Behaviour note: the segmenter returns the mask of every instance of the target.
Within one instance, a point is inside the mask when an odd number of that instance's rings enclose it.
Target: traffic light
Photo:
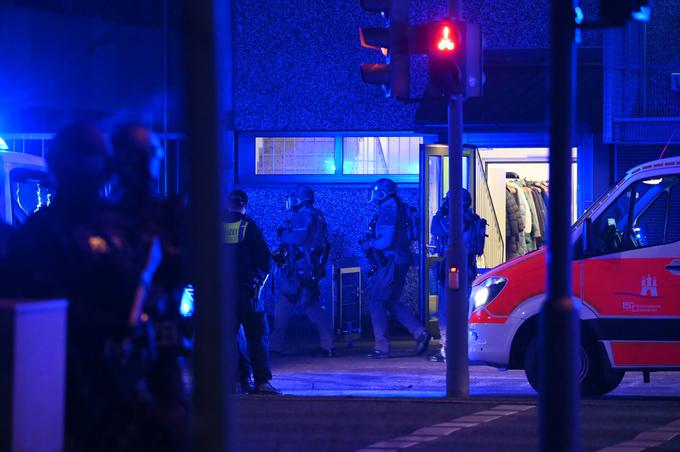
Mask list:
[[[446,95],[454,95],[458,94],[470,97],[482,96],[483,75],[482,58],[482,38],[480,25],[460,20],[443,20],[424,25],[410,27],[410,51],[414,53],[427,54],[429,62],[429,76],[431,85]]]
[[[600,8],[601,12],[601,16],[608,25],[619,26],[623,26],[632,20],[643,22],[648,22],[650,18],[652,5],[652,0],[601,0]]]
[[[386,21],[386,27],[363,27],[359,29],[361,43],[363,47],[381,50],[386,59],[386,63],[362,64],[361,69],[362,80],[367,83],[381,85],[388,96],[403,99],[409,97],[410,89],[410,72],[408,46],[408,39],[410,4],[410,0],[361,0],[361,5],[364,10],[382,14]]]

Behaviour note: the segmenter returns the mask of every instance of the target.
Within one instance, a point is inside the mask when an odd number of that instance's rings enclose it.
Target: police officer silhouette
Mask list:
[[[375,223],[374,238],[362,242],[362,246],[368,255],[374,250],[379,251],[383,257],[378,263],[378,268],[372,279],[369,291],[369,305],[375,339],[374,351],[367,356],[371,358],[387,358],[390,352],[387,311],[391,312],[401,324],[405,326],[416,341],[416,354],[422,354],[427,349],[431,336],[416,318],[410,309],[400,301],[406,280],[406,276],[413,261],[411,242],[408,235],[408,214],[407,207],[397,194],[397,186],[391,179],[383,178],[375,182],[372,188],[370,201],[378,205],[378,211]]]
[[[314,192],[309,186],[301,185],[291,191],[286,200],[286,208],[292,212],[292,217],[289,222],[278,230],[281,253],[280,265],[275,282],[279,293],[275,308],[275,327],[271,336],[271,353],[282,353],[285,331],[295,304],[299,304],[318,331],[320,338],[320,346],[316,354],[330,357],[334,356],[333,339],[331,328],[321,308],[319,283],[324,274],[330,248],[326,221],[322,213],[314,207]]]
[[[97,127],[86,124],[73,124],[59,131],[48,146],[47,163],[56,185],[55,195],[50,205],[32,215],[10,240],[9,251],[17,277],[14,284],[21,295],[33,297],[63,296],[69,299],[67,358],[66,422],[65,430],[66,450],[112,450],[114,443],[122,448],[140,447],[143,434],[132,433],[144,431],[140,410],[146,390],[143,353],[134,346],[134,332],[129,321],[132,302],[140,275],[146,268],[135,259],[134,249],[113,222],[106,221],[111,217],[100,195],[109,175],[107,171],[110,155],[110,147]]]
[[[438,267],[437,280],[439,287],[439,298],[438,321],[440,336],[440,350],[428,356],[428,360],[434,362],[445,362],[446,358],[447,326],[447,305],[445,297],[446,291],[445,286],[446,270],[447,266],[445,260],[449,236],[449,193],[447,192],[437,212],[433,218],[431,224],[432,243],[435,253],[445,258]],[[474,234],[474,225],[476,221],[484,221],[471,210],[472,200],[469,190],[462,188],[462,197],[464,237],[468,269],[468,298],[472,287],[472,283],[477,275],[477,266],[474,241],[479,239]]]
[[[248,201],[247,195],[243,190],[235,189],[228,195],[227,210],[223,220],[224,243],[227,253],[232,253],[236,268],[237,311],[236,320],[243,328],[247,344],[245,348],[252,368],[255,385],[253,391],[257,394],[276,394],[280,393],[270,384],[272,375],[269,363],[269,330],[264,310],[259,301],[260,286],[269,272],[271,264],[271,255],[261,230],[250,217],[246,216]],[[239,356],[240,378],[247,378],[248,370],[242,368],[248,364],[243,356]]]

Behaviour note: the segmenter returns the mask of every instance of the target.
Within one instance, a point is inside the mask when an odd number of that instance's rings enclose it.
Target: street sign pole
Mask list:
[[[540,371],[539,376],[540,392],[539,396],[540,414],[540,444],[543,451],[576,451],[580,449],[580,430],[579,415],[580,389],[577,379],[580,342],[580,329],[577,306],[573,303],[572,292],[571,194],[572,142],[575,108],[576,59],[575,46],[575,6],[572,0],[552,0],[551,5],[551,45],[550,166],[549,172],[550,188],[550,201],[548,214],[547,275],[548,296],[542,308],[539,323]]]
[[[448,315],[447,320],[446,363],[447,368],[446,387],[447,397],[464,398],[469,397],[468,340],[468,294],[467,261],[463,238],[462,197],[462,151],[463,95],[453,95],[449,102],[448,111],[449,176],[449,242],[447,246],[447,268],[448,272],[446,298]],[[460,19],[462,15],[462,1],[448,0],[449,16],[454,19]]]

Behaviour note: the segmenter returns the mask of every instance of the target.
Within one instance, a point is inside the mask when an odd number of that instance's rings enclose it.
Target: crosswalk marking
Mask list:
[[[600,449],[598,452],[638,452],[650,448],[659,446],[671,440],[680,435],[680,418],[670,423],[652,430],[640,433],[632,440],[627,441],[611,446]]]
[[[452,434],[460,430],[467,428],[475,427],[481,424],[489,422],[535,408],[535,405],[510,405],[506,404],[496,406],[489,410],[486,410],[456,418],[450,421],[440,423],[418,429],[409,434],[388,440],[377,442],[363,449],[358,450],[357,452],[395,452],[415,446],[425,442],[432,441]]]

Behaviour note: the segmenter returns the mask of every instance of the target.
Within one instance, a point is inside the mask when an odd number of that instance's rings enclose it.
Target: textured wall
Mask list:
[[[359,26],[383,26],[384,22],[378,15],[362,11],[357,1],[335,0],[241,0],[236,2],[235,68],[236,130],[408,130],[412,128],[415,110],[413,105],[406,105],[384,97],[380,88],[362,83],[358,67],[361,63],[382,62],[382,57],[377,51],[360,47],[358,33]],[[467,0],[465,4],[465,17],[480,22],[484,31],[488,48],[544,48],[548,46],[548,0],[525,0],[509,1]],[[443,17],[446,11],[446,0],[412,0],[412,17],[414,22],[424,22]],[[588,32],[584,44],[591,45],[599,43],[599,32]],[[422,85],[422,75],[416,70],[413,83],[418,87]],[[596,0],[588,0],[585,10],[590,13]]]
[[[676,31],[680,30],[680,0],[654,2],[651,19],[647,27],[647,60],[648,68],[646,116],[680,116],[680,92],[672,93],[671,88],[671,72],[680,72],[680,34]]]
[[[331,248],[329,263],[338,266],[364,266],[365,262],[358,241],[365,234],[368,223],[374,211],[374,207],[368,203],[370,192],[368,186],[354,187],[323,185],[314,188],[316,196],[315,206],[323,212],[328,223]],[[291,215],[285,208],[285,198],[289,188],[262,188],[245,186],[249,199],[249,208],[248,213],[262,229],[269,246],[272,250],[278,245],[276,230]],[[415,312],[418,308],[418,272],[413,268],[409,278],[403,299]],[[418,189],[400,189],[401,198],[411,205],[417,206]],[[325,297],[331,297],[330,277],[323,280],[322,289]],[[264,291],[267,308],[271,311],[272,303],[270,291]],[[363,280],[364,288],[367,281]]]

